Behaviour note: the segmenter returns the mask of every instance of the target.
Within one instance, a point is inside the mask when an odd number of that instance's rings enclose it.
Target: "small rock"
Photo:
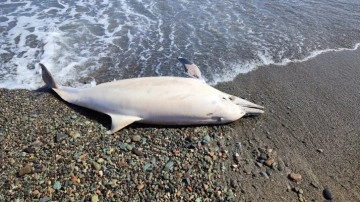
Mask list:
[[[124,143],[120,145],[120,149],[121,149],[125,151],[127,151],[127,147],[129,145],[126,143]]]
[[[20,176],[24,176],[26,174],[31,174],[33,171],[33,169],[31,165],[29,164],[27,164],[27,165],[23,167],[18,171],[18,175]]]
[[[131,135],[131,140],[134,142],[139,142],[141,140],[141,136],[139,135],[133,135],[132,137]]]
[[[274,159],[272,158],[268,158],[270,159],[267,159],[264,163],[266,166],[271,167],[274,162]]]
[[[168,161],[165,166],[164,169],[166,171],[172,170],[174,163],[173,161]]]
[[[140,190],[142,190],[143,189],[145,185],[142,183],[138,185],[137,184],[137,189]]]
[[[288,191],[288,192],[292,190],[291,186],[288,184],[287,183],[287,187],[286,191]]]
[[[97,163],[102,164],[105,160],[103,158],[99,158],[97,161]]]
[[[264,178],[269,179],[269,177],[267,173],[265,172],[260,172],[261,176],[266,177]]]
[[[205,144],[209,144],[211,140],[211,137],[209,135],[205,135],[207,136],[204,136],[202,142]]]
[[[77,117],[77,115],[71,115],[70,118],[72,119],[76,119]]]
[[[290,173],[288,177],[292,180],[293,180],[298,183],[302,180],[302,176],[300,174],[296,173],[292,173],[294,172]]]
[[[48,197],[46,196],[41,198],[40,197],[39,202],[46,202],[51,201],[51,197]]]
[[[35,148],[31,147],[28,147],[23,150],[23,151],[27,153],[35,153]]]
[[[309,184],[315,188],[319,188],[319,186],[314,182],[312,182]]]
[[[72,138],[76,139],[80,137],[81,136],[79,132],[73,131],[72,130],[69,134]]]
[[[255,162],[256,166],[261,167],[263,166],[263,164],[259,162]]]
[[[91,198],[91,202],[98,202],[99,200],[98,195],[97,194],[93,194]]]
[[[334,199],[333,198],[331,190],[329,188],[325,188],[323,191],[323,195],[325,199],[330,200]]]
[[[137,149],[134,149],[132,150],[134,154],[140,157],[144,157],[145,155],[141,150]]]
[[[130,151],[134,148],[133,145],[129,144],[127,144],[126,149]]]
[[[236,181],[233,179],[230,180],[230,185],[231,187],[236,189],[238,186],[237,181]]]
[[[41,194],[38,190],[34,190],[32,193],[32,194],[35,198],[39,198]]]
[[[101,165],[98,163],[94,161],[91,162],[92,164],[95,169],[96,170],[100,170],[101,169]]]
[[[212,158],[209,156],[205,156],[204,158],[207,163],[212,164]]]
[[[61,189],[61,183],[59,181],[55,181],[54,186],[53,184],[53,189],[57,190]]]
[[[56,138],[56,142],[58,142],[58,143],[62,141],[63,140],[68,137],[68,135],[64,133],[61,133],[57,135]]]
[[[317,152],[322,153],[323,153],[324,150],[322,149],[317,149]]]

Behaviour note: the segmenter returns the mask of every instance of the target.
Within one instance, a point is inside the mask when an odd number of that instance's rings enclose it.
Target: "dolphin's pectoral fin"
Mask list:
[[[106,133],[110,134],[114,133],[123,128],[133,123],[134,122],[141,120],[142,118],[134,116],[120,115],[109,114],[112,120],[112,123],[111,130]]]

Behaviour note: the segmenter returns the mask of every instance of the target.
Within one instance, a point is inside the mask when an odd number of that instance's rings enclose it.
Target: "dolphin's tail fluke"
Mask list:
[[[55,89],[59,88],[58,87],[51,74],[43,64],[39,63],[40,67],[41,65],[42,71],[42,78],[43,80],[49,88]]]

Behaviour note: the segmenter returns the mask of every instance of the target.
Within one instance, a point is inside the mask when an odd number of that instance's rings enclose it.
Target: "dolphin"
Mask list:
[[[145,77],[126,79],[104,83],[91,87],[81,89],[57,85],[52,76],[45,66],[40,63],[42,70],[42,77],[47,86],[55,91],[61,98],[67,102],[87,108],[109,115],[112,121],[111,128],[107,133],[112,134],[135,122],[159,125],[190,125],[223,124],[232,122],[246,115],[255,115],[263,113],[263,107],[235,96],[220,91],[205,83],[200,71],[198,67],[184,58],[179,59],[190,77],[175,77],[171,76],[153,77]]]

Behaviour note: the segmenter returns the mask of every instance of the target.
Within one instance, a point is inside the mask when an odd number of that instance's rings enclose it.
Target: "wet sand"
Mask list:
[[[314,199],[318,201],[323,201],[322,190],[327,187],[332,191],[335,201],[360,201],[360,161],[358,155],[360,151],[360,50],[353,51],[329,52],[320,55],[305,62],[294,63],[284,66],[266,66],[248,74],[239,76],[235,81],[220,86],[224,90],[230,87],[230,93],[241,95],[263,105],[267,108],[266,113],[257,119],[234,123],[233,126],[240,136],[244,134],[254,136],[261,140],[265,146],[276,149],[279,156],[289,168],[288,172],[293,171],[301,174],[303,179],[299,185],[304,191],[304,195],[308,199]],[[267,188],[263,188],[261,194],[274,199],[273,193],[282,194],[274,190],[281,188],[281,183],[275,186],[271,183],[267,183]],[[318,187],[317,189],[311,183]]]
[[[324,53],[308,61],[299,63],[291,63],[285,66],[266,66],[247,74],[238,76],[233,82],[219,84],[217,88],[267,107],[265,114],[255,117],[248,117],[224,126],[211,126],[172,128],[134,125],[112,135],[104,134],[110,126],[110,118],[95,112],[68,104],[59,99],[54,93],[0,89],[0,138],[1,142],[0,159],[0,200],[16,200],[25,201],[50,199],[54,201],[63,200],[67,201],[94,200],[106,201],[111,200],[193,201],[197,200],[210,201],[324,201],[323,191],[326,187],[331,193],[333,201],[360,201],[360,163],[359,158],[360,146],[360,50]],[[288,173],[301,174],[302,180],[298,182],[289,179]],[[275,164],[267,166],[264,160],[273,159]],[[143,141],[134,140],[140,136]],[[135,148],[129,149],[130,144]]]

